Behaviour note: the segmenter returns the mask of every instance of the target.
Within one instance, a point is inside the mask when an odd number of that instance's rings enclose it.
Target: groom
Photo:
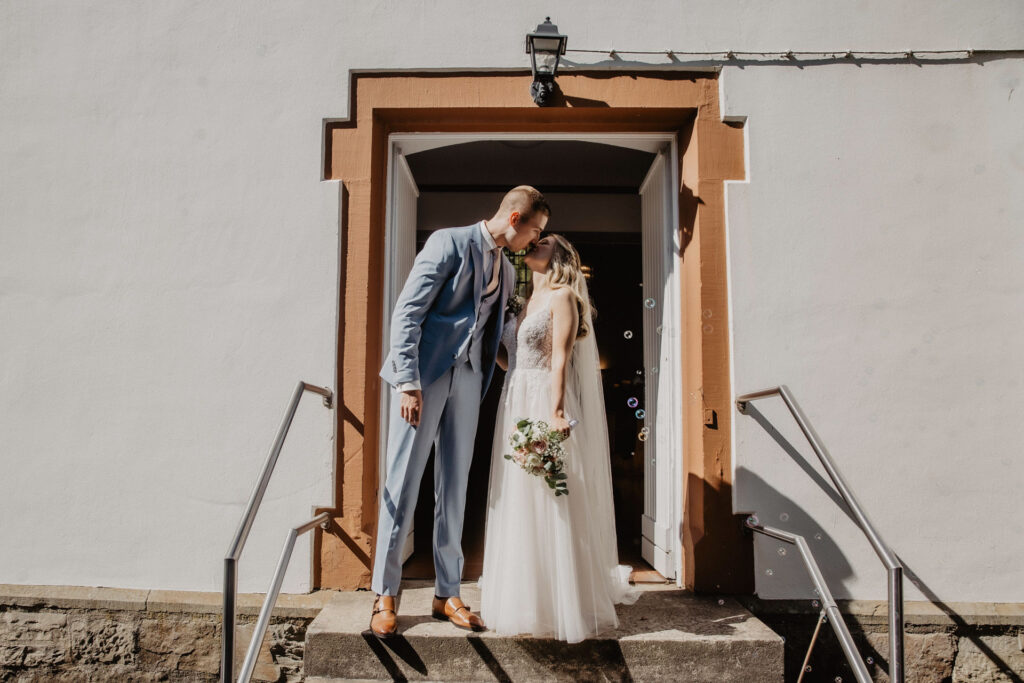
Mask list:
[[[461,542],[468,475],[471,464],[480,405],[491,379],[506,312],[506,303],[515,288],[515,269],[502,253],[503,246],[517,252],[538,241],[551,212],[542,194],[530,186],[517,186],[506,194],[494,216],[470,226],[437,230],[431,234],[415,262],[393,311],[389,354],[379,375],[394,388],[391,400],[385,487],[379,514],[372,586],[376,594],[370,625],[377,637],[390,637],[397,632],[396,602],[401,580],[401,553],[413,519],[419,487],[431,446],[435,445],[434,487],[435,499],[433,544],[436,579],[432,615],[469,630],[484,630],[483,621],[459,599],[463,565]]]

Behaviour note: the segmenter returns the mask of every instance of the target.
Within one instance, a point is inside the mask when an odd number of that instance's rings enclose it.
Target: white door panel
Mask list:
[[[681,447],[681,367],[678,350],[673,345],[678,343],[678,309],[680,304],[677,266],[680,246],[677,238],[671,153],[666,149],[659,153],[640,188],[641,199],[644,315],[645,417],[642,425],[647,431],[644,447],[645,471],[645,499],[642,523],[642,556],[666,578],[675,578],[677,565],[678,507],[674,486]]]
[[[417,205],[419,191],[406,159],[397,145],[392,145],[388,172],[388,197],[385,220],[387,228],[386,233],[385,255],[386,263],[383,303],[383,347],[382,358],[387,356],[390,349],[390,336],[391,318],[395,303],[412,267],[416,253]],[[382,382],[381,401],[381,424],[379,454],[379,500],[383,500],[383,488],[385,483],[387,434],[389,425],[391,388]],[[410,526],[410,531],[405,543],[402,556],[402,563],[413,553],[414,528]]]

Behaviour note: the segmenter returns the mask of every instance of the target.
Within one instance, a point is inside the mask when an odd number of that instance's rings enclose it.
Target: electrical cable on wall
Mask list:
[[[797,60],[801,58],[832,60],[846,60],[901,59],[925,61],[932,59],[956,59],[969,60],[976,57],[1013,55],[1024,53],[1023,49],[976,50],[972,49],[938,50],[901,50],[895,51],[873,50],[803,51],[790,50],[765,52],[732,50],[707,51],[658,50],[654,51],[634,50],[625,50],[567,49],[566,52],[593,54],[605,54],[614,59],[622,55],[663,55],[671,59],[679,57],[696,57],[714,61],[765,60]]]

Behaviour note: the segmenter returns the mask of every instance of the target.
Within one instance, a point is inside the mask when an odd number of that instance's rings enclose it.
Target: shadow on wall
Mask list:
[[[853,575],[852,567],[838,545],[824,531],[821,524],[797,503],[772,487],[755,473],[741,466],[736,472],[735,486],[758,492],[756,499],[764,502],[756,512],[761,523],[804,536],[813,555],[831,591],[843,585],[843,581]],[[815,599],[814,590],[796,547],[757,534],[755,541],[755,568],[759,585],[769,593],[801,595],[811,600]],[[833,504],[855,524],[854,520],[842,498],[829,482],[771,423],[752,403],[747,403],[746,416],[755,420],[804,473],[812,481],[832,500]]]
[[[757,499],[768,502],[756,511],[761,523],[804,536],[830,590],[852,575],[852,568],[838,545],[824,533],[813,517],[791,499],[777,491],[752,471],[742,467],[737,469],[734,482],[737,487],[748,487],[759,492]],[[755,567],[761,587],[768,581],[777,581],[777,588],[793,594],[801,594],[814,601],[814,589],[796,549],[778,541],[755,534]],[[897,553],[897,557],[904,568],[904,575],[925,597],[954,623],[956,633],[970,640],[1011,682],[1024,683],[1023,679],[981,638],[978,630],[939,597]],[[746,411],[800,468],[833,502],[842,513],[856,525],[856,521],[842,497],[833,487],[771,423],[752,403],[748,403]],[[873,654],[876,662],[883,663],[885,654],[875,650]]]
[[[762,524],[804,536],[829,588],[833,591],[854,573],[843,551],[823,529],[816,519],[795,501],[772,487],[755,473],[743,467],[736,470],[736,485],[758,491],[758,500],[762,501],[756,513]],[[799,595],[809,600],[816,600],[818,596],[796,547],[760,534],[754,534],[754,552],[758,591],[773,595]]]

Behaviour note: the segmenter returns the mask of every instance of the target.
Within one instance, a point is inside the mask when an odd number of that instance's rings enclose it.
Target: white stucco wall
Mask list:
[[[296,381],[333,382],[337,292],[338,194],[335,183],[321,182],[321,120],[347,116],[349,69],[523,68],[522,35],[550,13],[575,48],[633,50],[747,50],[1021,48],[1024,11],[1017,2],[695,2],[521,2],[497,8],[474,2],[49,2],[10,0],[0,4],[0,418],[4,495],[0,497],[0,582],[218,590],[224,551]],[[1010,483],[1021,474],[1012,450],[1020,437],[1010,412],[1021,371],[1007,351],[1020,345],[1020,285],[1005,266],[1019,257],[1021,142],[1019,96],[1009,92],[1023,69],[1017,59],[977,66],[767,67],[726,68],[723,87],[727,114],[749,117],[751,183],[729,189],[737,388],[787,381],[803,401],[839,460],[865,459],[847,473],[867,504],[904,491],[904,500],[877,507],[878,525],[927,583],[946,599],[1021,600],[1010,532],[1021,532]],[[242,563],[242,590],[264,590],[286,528],[331,499],[332,417],[312,396],[303,403]],[[806,485],[785,479],[771,445],[745,417],[739,424],[737,465],[754,470],[768,485],[739,482],[738,504],[764,504],[768,488],[783,491],[842,544],[857,543]],[[876,597],[879,580],[857,545],[842,548],[851,569],[839,577],[860,597]],[[569,61],[618,68],[671,67],[668,58],[569,54]],[[284,590],[299,591],[309,586],[308,536],[296,552]],[[963,581],[981,567],[989,580]]]
[[[785,383],[793,391],[884,538],[930,591],[945,600],[1024,601],[1024,551],[1017,541],[1024,533],[1019,487],[1024,471],[1019,452],[1024,435],[1015,399],[1024,387],[1024,270],[1024,125],[1024,64],[1020,59],[958,65],[911,67],[831,66],[805,70],[764,68],[754,72],[729,71],[724,77],[725,113],[748,115],[749,184],[731,184],[728,199],[736,390],[739,394]],[[751,417],[737,418],[737,509],[758,511],[763,522],[804,533],[818,551],[840,595],[877,598],[885,596],[885,575],[869,544],[817,487]],[[758,542],[758,589],[765,597],[811,595],[795,552],[778,556],[779,542]],[[806,457],[815,458],[779,398],[754,404]]]

